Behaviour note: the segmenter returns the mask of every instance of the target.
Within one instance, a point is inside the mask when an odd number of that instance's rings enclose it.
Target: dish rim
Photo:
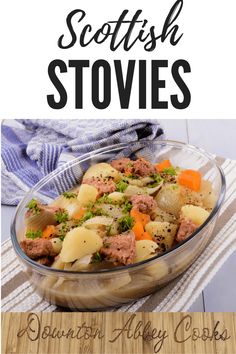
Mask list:
[[[91,151],[64,164],[43,178],[33,187],[28,191],[17,207],[11,222],[11,240],[16,253],[23,261],[36,270],[41,273],[47,272],[60,275],[79,275],[86,276],[101,274],[106,274],[118,272],[124,272],[130,269],[138,268],[146,264],[151,263],[158,259],[164,258],[172,252],[182,248],[185,245],[201,232],[216,216],[224,201],[226,189],[226,182],[224,173],[221,167],[217,163],[211,154],[196,146],[183,142],[172,140],[157,140],[143,140],[126,143],[115,144]],[[23,252],[18,242],[15,227],[18,214],[21,210],[25,208],[26,203],[30,196],[46,184],[57,175],[73,166],[88,160],[89,158],[101,155],[110,152],[114,152],[123,148],[129,148],[131,144],[141,144],[147,144],[168,145],[176,147],[176,146],[193,150],[209,160],[219,172],[221,181],[221,190],[215,206],[203,224],[189,237],[168,250],[158,255],[158,254],[145,260],[128,265],[105,269],[101,269],[94,271],[83,271],[61,270],[42,265],[31,259]]]

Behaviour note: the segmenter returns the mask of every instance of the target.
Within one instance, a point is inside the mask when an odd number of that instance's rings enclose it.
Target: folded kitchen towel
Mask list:
[[[119,143],[126,143],[143,139],[151,140],[164,138],[163,130],[157,120],[142,120],[134,119],[128,120],[120,119],[111,120],[93,119],[59,120],[45,119],[41,120],[37,119],[22,119],[14,121],[5,119],[2,124],[2,146],[1,150],[2,158],[2,204],[17,205],[27,191],[46,175],[73,158],[103,147]]]
[[[218,219],[212,236],[212,240],[195,262],[181,275],[166,286],[158,291],[152,294],[130,304],[122,306],[118,309],[113,309],[113,311],[123,311],[127,312],[146,311],[187,311],[199,295],[204,288],[231,254],[236,250],[236,161],[229,160],[225,160],[221,158],[215,158],[224,171],[226,178],[226,183],[227,187],[225,201],[220,211]],[[12,247],[10,239],[2,244],[2,312],[11,311],[43,311],[48,312],[66,310],[57,307],[49,303],[36,294],[26,277]]]

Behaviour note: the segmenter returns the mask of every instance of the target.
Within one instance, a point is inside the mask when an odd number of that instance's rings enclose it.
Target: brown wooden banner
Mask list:
[[[9,313],[2,313],[2,353],[7,354],[13,353],[22,354],[34,353],[51,354],[75,354],[122,354],[167,353],[181,354],[202,353],[213,354],[222,353],[231,354],[236,353],[236,313],[123,313],[119,312],[115,313],[25,313]]]

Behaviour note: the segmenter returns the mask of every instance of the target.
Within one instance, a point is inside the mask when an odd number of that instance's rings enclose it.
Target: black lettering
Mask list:
[[[62,49],[67,49],[72,47],[76,42],[77,38],[76,34],[74,30],[71,22],[74,15],[78,13],[82,14],[81,15],[78,21],[79,23],[84,18],[86,14],[83,10],[77,9],[78,10],[74,10],[69,13],[66,19],[67,26],[71,35],[71,42],[67,45],[63,45],[62,42],[64,35],[61,35],[59,39],[58,40],[58,47]]]
[[[135,60],[130,60],[128,61],[128,65],[125,83],[124,82],[124,78],[122,72],[121,61],[119,60],[114,60],[117,83],[121,107],[122,109],[126,109],[129,107],[129,103],[130,99],[132,85],[134,72],[135,62]]]
[[[173,106],[177,109],[184,109],[188,107],[190,103],[191,99],[191,94],[187,86],[181,77],[179,73],[179,68],[182,67],[185,74],[186,72],[191,72],[191,69],[189,63],[185,60],[181,59],[174,62],[174,63],[172,67],[172,75],[174,80],[182,92],[183,94],[183,100],[181,103],[178,99],[178,95],[171,95],[171,102]]]
[[[87,60],[69,60],[69,67],[74,67],[75,69],[75,108],[77,109],[79,109],[83,108],[83,68],[85,67],[89,67],[89,61]]]
[[[139,108],[141,109],[145,109],[146,107],[146,61],[144,60],[140,60],[139,63]]]
[[[57,90],[60,96],[59,100],[57,103],[55,100],[54,95],[50,94],[51,95],[47,95],[47,101],[50,107],[54,109],[60,109],[64,107],[66,105],[67,101],[67,93],[64,87],[59,79],[56,74],[56,70],[57,66],[59,68],[61,73],[63,73],[67,72],[67,67],[63,60],[53,60],[49,65],[48,70],[48,74],[51,81]]]
[[[161,88],[165,88],[165,80],[159,80],[159,68],[162,67],[168,67],[168,61],[166,60],[152,60],[152,108],[167,109],[168,107],[168,102],[166,101],[160,101],[159,98],[159,89]]]
[[[111,71],[110,66],[108,62],[104,60],[98,60],[93,64],[92,69],[92,101],[94,106],[99,109],[104,109],[108,107],[110,103],[111,97]],[[99,69],[102,68],[103,70],[103,101],[99,100]]]

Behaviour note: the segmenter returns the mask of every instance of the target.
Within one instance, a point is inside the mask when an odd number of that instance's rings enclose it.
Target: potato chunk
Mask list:
[[[95,202],[98,195],[98,190],[93,186],[86,184],[81,184],[77,198],[81,208],[82,207],[89,205],[87,204],[93,203]]]
[[[140,241],[136,241],[136,255],[135,262],[139,262],[149,258],[153,256],[158,247],[158,246],[156,243],[156,242],[149,240],[138,240]]]
[[[182,216],[193,221],[196,225],[200,225],[208,218],[209,214],[209,212],[202,208],[198,206],[190,205],[186,205],[181,208],[181,212]]]
[[[156,201],[159,208],[160,208],[166,212],[174,215],[178,218],[179,214],[181,207],[185,204],[184,201],[183,197],[181,193],[181,189],[178,185],[174,184],[169,184],[162,187],[162,188],[155,198]]]
[[[93,230],[89,230],[84,227],[77,227],[67,233],[65,238],[63,242],[62,249],[60,255],[61,260],[66,263],[68,262],[72,262],[83,257],[94,253],[100,250],[103,244],[102,240],[98,234]]]
[[[156,242],[160,245],[164,244],[166,250],[170,248],[172,246],[177,229],[177,225],[176,224],[172,224],[168,222],[151,221],[147,225],[146,223],[145,229],[151,236],[155,238]]]
[[[84,175],[83,179],[91,178],[92,177],[104,179],[110,177],[111,177],[115,180],[113,181],[119,181],[121,177],[120,176],[119,172],[115,169],[109,164],[105,163],[99,163],[92,166],[88,169]]]
[[[118,192],[113,192],[109,194],[108,197],[108,198],[112,200],[113,203],[117,203],[118,204],[123,202],[125,198],[125,197],[124,193]]]

